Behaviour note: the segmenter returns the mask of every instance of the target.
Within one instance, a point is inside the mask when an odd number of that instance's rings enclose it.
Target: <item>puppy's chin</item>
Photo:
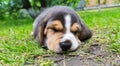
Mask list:
[[[63,52],[61,48],[58,48],[55,50],[47,48],[47,50],[50,50],[58,54],[64,54],[72,52],[74,52],[80,48],[78,46],[77,48],[73,50],[64,51]]]
[[[50,50],[56,53],[62,53],[62,51],[60,47],[59,46],[53,47],[55,48],[52,48],[48,46],[48,50]]]
[[[42,46],[43,49],[50,50],[58,54],[60,54],[65,53],[59,48],[55,50],[52,49],[47,47],[48,46]]]

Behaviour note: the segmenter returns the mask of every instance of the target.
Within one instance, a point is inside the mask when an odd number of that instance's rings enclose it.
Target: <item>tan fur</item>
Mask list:
[[[71,28],[71,31],[74,32],[78,30],[80,30],[80,25],[79,27],[78,23],[74,23]]]
[[[54,32],[53,28],[54,29],[62,31],[63,29],[63,24],[62,26],[61,21],[57,20],[53,21],[51,24],[47,25],[47,27],[45,29],[44,35],[45,34],[47,38],[47,41],[48,49],[52,50],[56,52],[59,52],[57,51],[59,47],[60,39],[62,38],[63,32]]]
[[[62,30],[64,29],[62,23],[61,25],[61,21],[57,20],[53,21],[52,23],[48,24],[46,28],[45,29],[44,34],[48,33],[47,32],[47,29],[51,29]]]
[[[76,38],[78,42],[78,44],[81,44],[81,42],[78,37],[78,35],[75,35]]]
[[[71,27],[71,31],[74,32],[80,30],[82,28],[77,24],[79,23],[74,23]],[[80,34],[81,33],[77,33],[75,36],[79,44],[81,44],[81,42],[78,37]]]
[[[56,19],[53,23],[53,27],[57,29],[58,30],[63,30],[63,24],[62,26],[61,21],[57,20]]]
[[[61,39],[63,34],[61,32],[55,33],[52,31],[54,30],[48,29],[47,37],[47,41],[48,49],[52,50],[56,52],[58,52],[59,48],[58,50],[59,47],[59,45],[60,39]]]

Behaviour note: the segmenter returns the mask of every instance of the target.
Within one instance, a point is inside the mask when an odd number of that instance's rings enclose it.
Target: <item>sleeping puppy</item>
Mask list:
[[[72,9],[68,7],[64,6],[55,6],[50,8],[49,8],[42,12],[35,20],[33,26],[33,35],[36,41],[41,45],[48,48],[48,49],[53,51],[57,53],[63,53],[67,51],[74,51],[78,48],[82,41],[84,41],[90,38],[91,38],[92,34],[91,32],[83,22],[77,13]]]

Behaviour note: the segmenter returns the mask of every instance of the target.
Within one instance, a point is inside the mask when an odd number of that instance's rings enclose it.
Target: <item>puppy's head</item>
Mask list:
[[[81,20],[80,18],[75,11],[70,8],[63,6],[57,6],[50,8],[46,10],[37,17],[33,25],[34,27],[33,33],[34,37],[40,44],[57,53],[62,53],[66,51],[72,51],[76,50],[79,46],[79,43],[80,45],[81,41],[84,41],[90,38],[92,35],[91,31],[89,30]]]

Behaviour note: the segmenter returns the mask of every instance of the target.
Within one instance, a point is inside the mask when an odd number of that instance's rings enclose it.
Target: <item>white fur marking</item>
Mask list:
[[[70,32],[71,22],[71,16],[69,14],[65,16],[65,24],[66,32],[63,37],[61,41],[62,42],[67,41],[65,40],[70,40],[72,44],[71,49],[70,47],[70,51],[77,49],[77,48],[79,45],[77,40],[74,35]]]
[[[66,15],[65,18],[65,22],[66,22],[65,26],[67,31],[65,32],[67,33],[71,32],[70,31],[71,20],[71,16],[70,15]]]

